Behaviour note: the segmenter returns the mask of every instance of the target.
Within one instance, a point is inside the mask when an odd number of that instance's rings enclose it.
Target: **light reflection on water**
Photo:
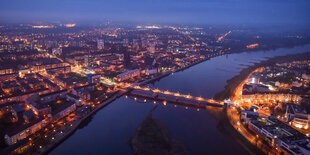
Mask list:
[[[144,119],[154,105],[153,101],[141,102],[135,102],[133,99],[121,97],[98,112],[84,128],[78,130],[71,136],[51,152],[51,154],[67,154],[65,153],[75,154],[132,154],[131,148],[128,144],[129,139],[134,135],[136,129]],[[158,119],[166,125],[169,130],[172,137],[185,145],[189,152],[193,154],[230,154],[233,152],[237,154],[243,154],[247,152],[233,139],[227,133],[219,122],[221,108],[210,107],[206,110],[199,110],[192,108],[187,109],[181,105],[176,106],[169,104],[165,105],[160,104],[152,114],[154,118]],[[184,94],[190,94],[194,96],[201,96],[205,98],[211,98],[218,92],[224,89],[227,80],[238,74],[241,70],[254,62],[267,59],[266,57],[271,57],[303,52],[310,51],[310,45],[286,49],[279,49],[272,51],[262,51],[246,53],[240,53],[217,57],[170,76],[148,85],[150,87],[177,92]]]

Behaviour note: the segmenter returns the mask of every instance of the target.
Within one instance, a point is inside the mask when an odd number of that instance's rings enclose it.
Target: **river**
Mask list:
[[[129,97],[127,99],[123,96],[108,105],[94,115],[93,117],[66,140],[55,148],[50,154],[119,154],[133,154],[128,142],[154,105],[152,101],[147,101],[147,103],[136,101]],[[238,74],[244,68],[252,64],[272,57],[305,52],[310,51],[310,45],[291,48],[262,51],[238,53],[216,57],[191,67],[183,71],[172,74],[147,86],[157,88],[162,90],[166,90],[208,98],[212,98],[215,94],[223,90],[227,80]],[[221,109],[211,107],[207,110],[199,110],[192,108],[186,108],[182,106],[166,105],[160,104],[151,115],[161,121],[169,130],[172,138],[183,144],[191,154],[247,154],[247,151],[226,132],[222,129],[217,116]]]

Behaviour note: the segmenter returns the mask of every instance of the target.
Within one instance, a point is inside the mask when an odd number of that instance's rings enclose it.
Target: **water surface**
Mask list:
[[[82,128],[77,130],[74,134],[54,149],[50,154],[103,154],[133,154],[128,142],[130,138],[134,135],[136,129],[142,122],[154,105],[152,101],[148,101],[147,103],[137,102],[130,98],[121,97],[105,107],[92,117],[89,123]],[[227,80],[238,74],[244,68],[252,64],[266,59],[272,57],[305,52],[310,51],[310,45],[305,45],[292,48],[232,54],[216,57],[185,70],[174,74],[148,85],[150,87],[158,88],[162,90],[166,90],[208,98],[212,98],[215,94],[223,90]],[[180,106],[169,105],[165,106],[160,104],[151,115],[165,124],[169,130],[172,137],[184,145],[191,154],[246,154],[245,149],[223,130],[222,125],[217,119],[220,109],[213,108],[197,111],[197,109]]]

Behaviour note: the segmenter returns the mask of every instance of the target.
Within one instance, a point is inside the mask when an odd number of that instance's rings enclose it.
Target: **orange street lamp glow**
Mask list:
[[[163,103],[166,107],[167,102],[168,101],[163,101]]]

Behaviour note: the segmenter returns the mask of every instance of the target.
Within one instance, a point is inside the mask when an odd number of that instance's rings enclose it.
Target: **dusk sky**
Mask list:
[[[123,22],[158,23],[182,23],[186,24],[190,23],[197,24],[263,24],[261,25],[284,24],[308,25],[310,12],[310,0],[100,0],[12,0],[0,0],[0,22],[53,21],[94,22],[110,20],[110,21]]]

